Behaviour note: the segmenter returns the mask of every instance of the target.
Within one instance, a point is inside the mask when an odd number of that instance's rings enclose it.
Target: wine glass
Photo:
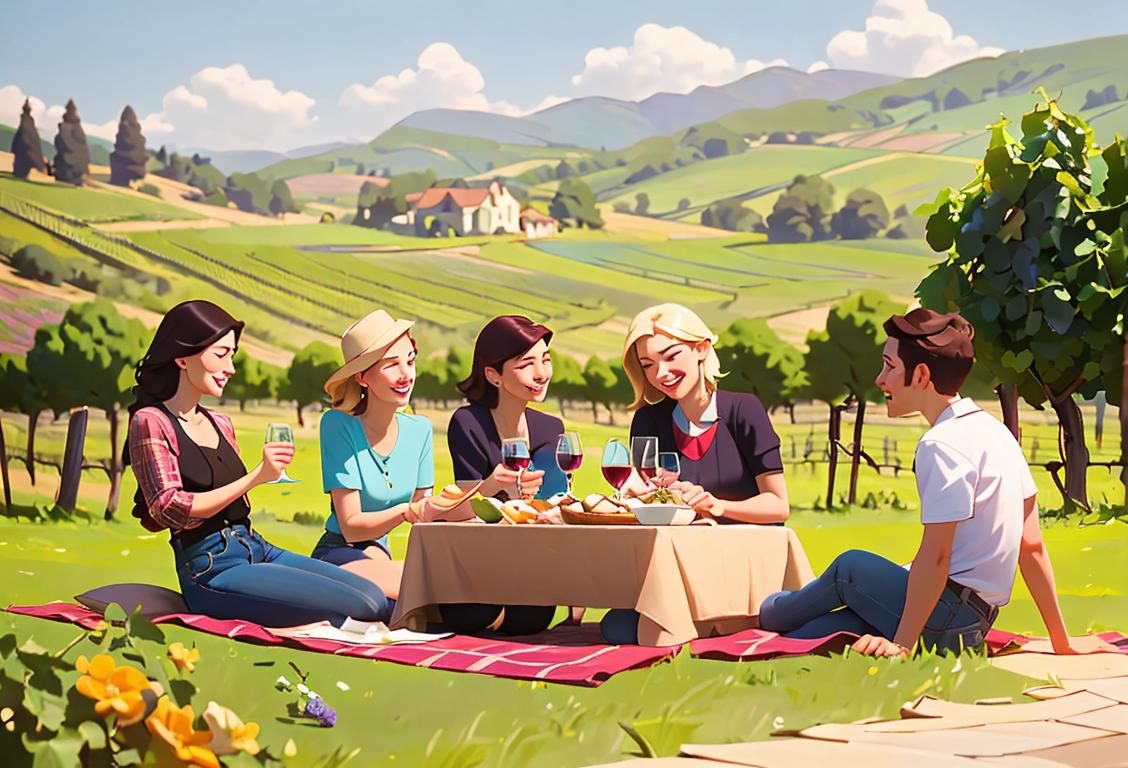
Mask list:
[[[582,465],[583,455],[579,433],[573,432],[564,432],[558,439],[556,449],[556,460],[559,467],[567,478],[567,488],[568,496],[572,498],[573,480],[573,473]]]
[[[616,490],[616,500],[621,499],[621,489],[630,477],[632,470],[630,459],[630,454],[626,445],[619,438],[611,438],[606,443],[602,457],[602,471],[605,478]]]
[[[655,478],[655,484],[661,487],[668,487],[678,480],[680,475],[680,458],[678,452],[660,452],[658,455],[657,474]]]
[[[502,460],[505,467],[518,473],[517,482],[518,499],[522,496],[521,487],[521,481],[524,470],[530,465],[531,457],[528,442],[523,438],[510,438],[502,441]]]
[[[294,440],[292,430],[289,424],[283,423],[270,423],[267,429],[264,443],[286,443],[293,444]],[[277,479],[268,482],[268,484],[283,484],[300,482],[289,477],[284,469]]]
[[[632,463],[646,483],[652,484],[657,474],[658,468],[658,441],[656,437],[649,436],[631,438],[631,447]]]

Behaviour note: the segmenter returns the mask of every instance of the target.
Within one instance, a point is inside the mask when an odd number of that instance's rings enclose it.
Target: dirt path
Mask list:
[[[601,206],[600,210],[605,223],[606,232],[621,234],[636,233],[647,234],[671,240],[686,239],[732,237],[734,232],[692,224],[615,212],[608,206]]]

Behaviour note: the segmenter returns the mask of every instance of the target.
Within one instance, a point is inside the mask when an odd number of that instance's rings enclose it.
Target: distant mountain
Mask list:
[[[574,99],[521,118],[508,117],[489,113],[443,109],[420,111],[400,122],[402,126],[489,139],[502,143],[542,146],[578,146],[617,149],[651,136],[670,134],[695,124],[709,121],[738,110],[770,108],[798,100],[814,99],[837,100],[865,90],[898,82],[896,78],[872,73],[842,70],[826,70],[811,74],[784,67],[770,67],[723,86],[702,86],[687,94],[659,93],[638,102],[599,97],[587,97]]]
[[[299,159],[340,149],[344,149],[362,143],[358,141],[353,143],[343,142],[333,142],[315,145],[310,145],[285,151],[283,154],[288,158],[293,159]]]
[[[213,165],[227,175],[238,172],[243,173],[252,172],[265,166],[288,159],[287,155],[269,150],[238,150],[218,151],[195,147],[191,147],[181,150],[176,150],[178,154],[190,156],[196,154],[211,159]]]

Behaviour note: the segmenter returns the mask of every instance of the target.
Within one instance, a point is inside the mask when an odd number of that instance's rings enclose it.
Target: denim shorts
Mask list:
[[[391,555],[386,546],[377,540],[354,542],[348,542],[341,534],[325,530],[317,543],[310,556],[314,558],[340,566],[363,559],[369,559],[364,550],[370,546],[377,546],[391,558]]]

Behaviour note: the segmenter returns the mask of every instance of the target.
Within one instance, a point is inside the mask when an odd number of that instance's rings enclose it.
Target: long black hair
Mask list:
[[[131,390],[135,400],[128,408],[130,421],[138,409],[164,402],[174,396],[180,383],[180,369],[174,360],[199,354],[234,330],[237,345],[244,326],[243,322],[236,319],[216,304],[203,300],[191,300],[176,305],[165,314],[144,357],[137,363],[135,371],[136,384]],[[139,487],[132,512],[148,530],[157,530],[161,527],[152,521]],[[123,465],[130,465],[128,440],[122,456]]]

